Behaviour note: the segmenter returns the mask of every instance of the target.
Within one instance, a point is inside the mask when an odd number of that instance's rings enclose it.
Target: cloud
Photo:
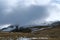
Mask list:
[[[49,10],[49,14],[50,16],[45,20],[48,21],[60,21],[60,4],[58,3],[56,3],[60,1],[56,0],[57,2],[55,2],[55,1],[51,3],[48,9]]]
[[[23,25],[30,22],[30,21],[34,21],[34,20],[38,19],[42,20],[40,19],[45,19],[47,16],[46,7],[39,6],[35,5],[32,5],[26,9],[21,9],[23,10],[16,8],[16,11],[15,8],[11,15],[7,15],[5,19],[4,18],[6,24],[6,22],[10,23]],[[8,20],[7,21],[7,19],[8,19]]]
[[[35,24],[33,23],[40,24],[41,22],[48,21],[53,21],[60,20],[60,3],[59,5],[60,2],[58,0],[57,2],[53,0],[0,0],[0,24],[11,24],[9,23],[14,24],[21,24],[19,25],[32,24],[32,23]]]
[[[29,4],[27,4],[28,3],[27,1],[28,1],[28,0],[25,0],[25,1],[18,0],[18,2],[16,2],[16,0],[15,1],[14,0],[12,1],[12,0],[6,0],[6,1],[3,0],[0,5],[2,6],[0,7],[1,9],[0,9],[0,13],[1,14],[0,17],[1,19],[0,19],[0,24],[10,24],[11,23],[11,24],[20,24],[20,25],[23,25],[29,23],[30,21],[34,21],[38,19],[40,20],[40,19],[45,19],[47,17],[46,7],[45,6],[42,6],[37,4],[41,4],[38,2],[39,0],[37,0],[36,2],[34,0],[32,1],[32,0],[29,0]],[[11,4],[10,2],[12,2]],[[29,5],[28,7],[27,5]],[[9,3],[7,4],[7,3]],[[20,4],[20,3],[22,3]],[[40,0],[41,1],[41,0]],[[4,2],[5,2],[5,3]],[[35,3],[34,3],[35,2]],[[46,2],[45,2],[46,3]],[[36,4],[36,5],[35,4]]]
[[[49,4],[51,0],[18,0],[20,4],[21,6],[21,4],[25,6],[36,5],[41,5],[39,6],[48,5]]]

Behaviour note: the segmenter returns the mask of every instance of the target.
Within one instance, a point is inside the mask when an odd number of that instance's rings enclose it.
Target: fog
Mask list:
[[[55,1],[53,0],[0,0],[0,24],[13,24],[26,25],[30,24],[29,25],[31,24],[35,24],[36,25],[41,23],[47,21],[47,22],[52,21],[60,20],[60,16],[59,18],[60,14],[60,11],[59,13],[60,9],[60,3],[59,5],[60,1],[56,0]],[[56,3],[56,1],[57,1],[57,2]]]

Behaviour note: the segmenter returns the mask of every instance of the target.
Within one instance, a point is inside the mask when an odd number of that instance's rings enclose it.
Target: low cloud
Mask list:
[[[42,20],[40,19],[45,19],[47,16],[46,7],[39,6],[35,5],[32,5],[26,9],[23,8],[22,10],[18,8],[17,7],[15,11],[15,8],[11,13],[11,14],[6,16],[2,19],[5,19],[1,21],[5,21],[1,23],[5,23],[18,24],[23,25],[30,22],[30,21],[34,21],[34,20],[38,19]]]
[[[59,6],[60,4],[59,3],[52,0],[52,1],[51,0],[43,0],[42,2],[41,0],[30,0],[28,1],[28,0],[0,0],[0,24],[20,24],[20,25],[31,24],[33,23],[33,24],[35,23],[38,24],[45,21],[55,21],[55,20],[60,20],[60,17],[57,17],[60,16],[60,12],[59,11],[60,11],[60,6]],[[58,15],[57,15],[58,12]],[[44,1],[44,2],[43,2]],[[38,22],[39,22],[39,23]]]
[[[0,18],[0,24],[17,24],[24,25],[30,22],[31,21],[33,21],[37,19],[45,19],[48,15],[46,10],[47,10],[45,6],[38,5],[34,5],[33,2],[30,6],[26,6],[25,4],[23,5],[20,4],[20,6],[18,2],[17,1],[18,4],[14,7],[13,5],[9,4],[10,5],[4,4],[5,0],[4,3],[2,0],[2,3],[0,5],[1,5],[0,10],[0,16],[1,20]],[[24,3],[23,1],[22,4]],[[23,6],[25,5],[25,7]]]

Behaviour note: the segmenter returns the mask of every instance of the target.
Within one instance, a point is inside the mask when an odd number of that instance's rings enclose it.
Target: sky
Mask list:
[[[40,25],[42,23],[46,22],[55,21],[60,21],[60,0],[0,0],[0,25],[5,24],[13,24],[26,25],[33,25],[31,24]]]

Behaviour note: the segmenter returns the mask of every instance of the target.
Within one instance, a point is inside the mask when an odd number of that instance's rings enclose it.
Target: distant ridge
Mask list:
[[[57,26],[60,26],[60,21],[54,21],[56,22],[51,22],[49,25],[47,22],[47,25],[44,25],[45,23],[42,25],[27,25],[23,26],[15,25],[8,25],[8,26],[1,29],[0,30],[2,32],[29,32],[38,30],[42,30],[50,28],[53,28]],[[2,27],[2,26],[1,25],[1,27]]]

